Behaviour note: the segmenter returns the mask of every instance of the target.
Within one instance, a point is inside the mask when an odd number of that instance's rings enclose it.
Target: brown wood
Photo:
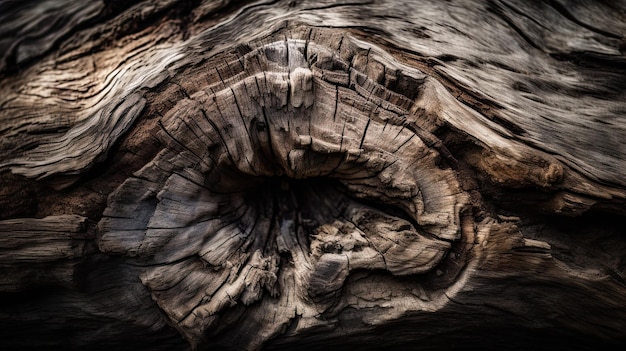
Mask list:
[[[59,1],[0,3],[0,144],[0,346],[4,348],[175,349],[347,349],[420,348],[589,349],[626,342],[626,242],[624,237],[626,148],[626,4],[622,2],[548,1],[361,1],[351,2],[315,1],[170,1],[136,3]]]

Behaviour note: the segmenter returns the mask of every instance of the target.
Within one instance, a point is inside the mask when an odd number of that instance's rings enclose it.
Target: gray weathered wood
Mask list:
[[[0,310],[1,344],[9,347],[254,349],[414,347],[437,349],[453,347],[572,349],[625,342],[626,304],[624,220],[626,197],[626,95],[626,5],[622,2],[549,1],[368,1],[188,2],[172,1],[113,2],[0,3],[0,101]],[[38,338],[26,337],[33,328]]]

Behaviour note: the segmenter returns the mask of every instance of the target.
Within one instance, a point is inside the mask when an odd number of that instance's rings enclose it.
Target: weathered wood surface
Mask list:
[[[389,347],[430,349],[484,347],[550,349],[582,349],[626,342],[626,242],[624,237],[626,148],[626,5],[622,2],[543,1],[395,1],[315,1],[185,2],[170,0],[130,4],[114,1],[1,2],[0,7],[0,188],[0,344],[5,348],[65,348],[202,349],[384,348]]]

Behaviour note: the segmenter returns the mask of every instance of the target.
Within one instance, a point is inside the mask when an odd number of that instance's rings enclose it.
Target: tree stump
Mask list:
[[[622,2],[548,1],[351,1],[137,1],[41,1],[0,3],[0,324],[2,349],[49,348],[202,350],[209,349],[424,349],[589,349],[626,342],[626,243],[623,223],[626,212],[626,4]]]

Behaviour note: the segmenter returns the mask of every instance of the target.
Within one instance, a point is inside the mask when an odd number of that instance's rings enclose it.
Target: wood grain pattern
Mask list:
[[[46,217],[42,219],[21,219],[0,221],[0,247],[2,251],[0,258],[2,273],[0,292],[25,290],[30,282],[36,281],[42,283],[73,285],[74,271],[77,261],[89,251],[89,238],[86,233],[85,222],[86,218],[78,216],[64,216]]]
[[[0,322],[2,343],[10,348],[66,346],[70,348],[225,349],[361,348],[422,346],[433,350],[451,347],[577,349],[624,343],[626,268],[623,221],[626,196],[625,97],[626,4],[622,2],[552,1],[403,1],[309,1],[172,1],[0,3],[0,171]],[[35,328],[37,338],[25,337]]]

